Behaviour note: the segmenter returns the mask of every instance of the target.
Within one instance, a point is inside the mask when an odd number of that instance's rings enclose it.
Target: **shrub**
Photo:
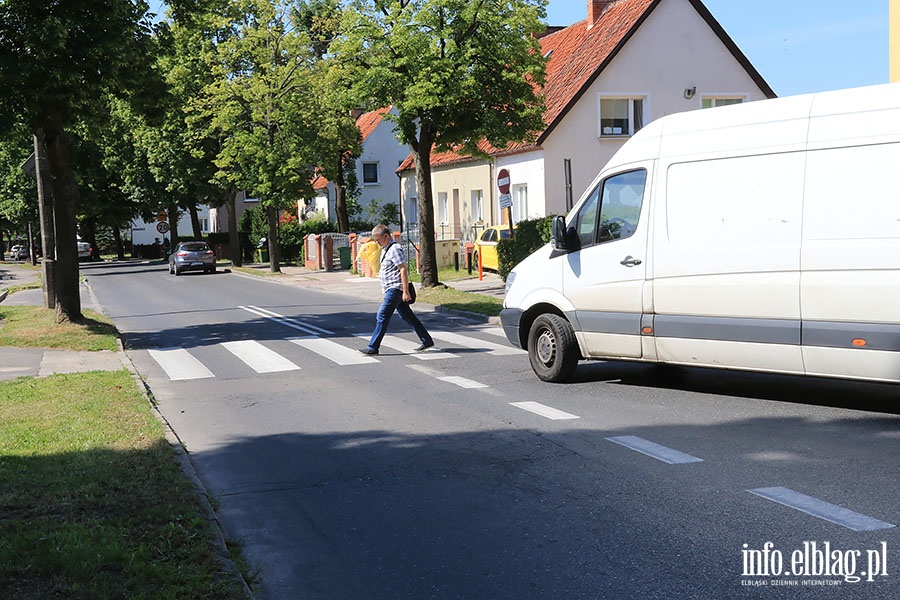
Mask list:
[[[552,233],[552,224],[553,216],[521,221],[517,225],[513,238],[499,240],[497,248],[499,266],[498,270],[501,277],[505,281],[510,271],[520,262],[550,241]]]

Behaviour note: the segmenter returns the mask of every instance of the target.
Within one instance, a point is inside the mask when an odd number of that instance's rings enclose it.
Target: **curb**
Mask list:
[[[2,303],[4,301],[8,294],[8,290],[7,290],[3,289],[5,290],[0,291],[0,303]]]
[[[144,398],[148,403],[154,415],[163,427],[164,435],[173,451],[174,458],[193,487],[195,496],[202,512],[210,525],[214,535],[214,544],[219,561],[227,571],[233,574],[238,584],[243,590],[247,598],[252,598],[253,594],[244,578],[232,559],[225,538],[223,528],[211,504],[209,494],[198,475],[189,453],[173,428],[160,411],[150,388],[140,375],[130,358],[124,350],[121,339],[117,337],[117,343],[124,367],[130,372]]]

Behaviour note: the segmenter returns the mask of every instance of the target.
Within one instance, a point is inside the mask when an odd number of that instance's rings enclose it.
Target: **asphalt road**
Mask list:
[[[420,313],[437,340],[437,351],[418,355],[406,353],[418,341],[396,316],[382,354],[369,360],[355,352],[371,331],[377,304],[372,299],[291,287],[228,273],[169,276],[164,265],[92,265],[84,270],[102,307],[123,333],[128,355],[147,382],[163,414],[183,442],[212,497],[227,538],[241,541],[245,558],[260,569],[254,588],[260,598],[384,599],[473,598],[624,599],[839,598],[892,599],[900,597],[900,509],[900,423],[897,387],[730,372],[659,368],[648,365],[600,362],[580,365],[574,384],[546,385],[532,375],[526,356],[510,347],[495,328],[438,313]]]

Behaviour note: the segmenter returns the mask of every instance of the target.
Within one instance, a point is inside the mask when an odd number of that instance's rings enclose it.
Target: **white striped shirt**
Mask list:
[[[382,249],[381,256],[381,266],[379,276],[383,293],[392,288],[401,288],[402,282],[399,267],[407,261],[401,244],[392,241],[389,245]]]

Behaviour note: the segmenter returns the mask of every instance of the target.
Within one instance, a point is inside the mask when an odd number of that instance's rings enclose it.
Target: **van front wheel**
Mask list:
[[[531,365],[535,373],[541,380],[551,382],[562,382],[568,380],[574,372],[580,357],[577,342],[571,326],[567,320],[555,314],[543,314],[534,321],[529,333],[528,352]]]

